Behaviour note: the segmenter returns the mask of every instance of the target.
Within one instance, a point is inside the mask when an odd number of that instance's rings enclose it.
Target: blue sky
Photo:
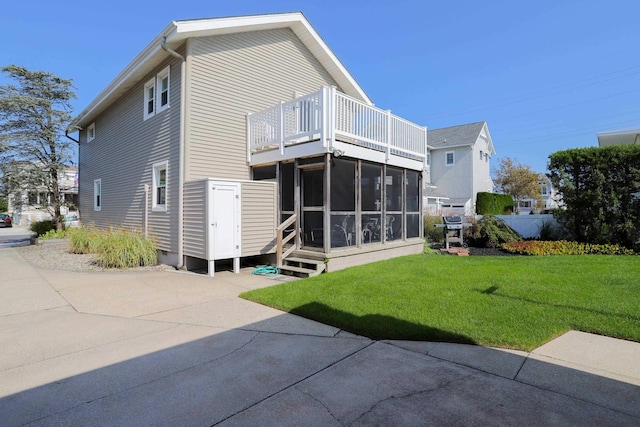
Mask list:
[[[172,20],[296,11],[301,10],[377,106],[431,129],[487,120],[497,153],[491,164],[496,167],[500,158],[509,156],[544,173],[549,154],[562,149],[597,145],[596,132],[640,127],[640,2],[636,0],[612,0],[460,1],[396,0],[392,1],[330,0],[317,1],[261,0],[101,1],[71,0],[47,1],[23,0],[2,5],[0,65],[16,64],[35,70],[46,70],[74,81],[78,98],[74,103],[76,115]],[[3,75],[0,84],[7,83]]]

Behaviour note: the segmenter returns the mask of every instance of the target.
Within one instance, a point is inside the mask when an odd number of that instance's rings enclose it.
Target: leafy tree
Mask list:
[[[58,229],[62,229],[61,207],[65,203],[61,197],[58,179],[66,165],[70,164],[74,152],[72,142],[65,137],[64,133],[72,119],[72,107],[70,102],[75,96],[71,80],[64,79],[44,71],[31,71],[16,65],[2,67],[1,72],[7,73],[14,83],[0,86],[0,164],[4,166],[2,178],[7,194],[27,188],[38,188],[40,192],[47,193],[51,203],[49,208]],[[22,200],[15,200],[19,205]]]
[[[566,209],[558,212],[558,221],[580,242],[621,244],[630,248],[640,242],[640,145],[620,145],[607,147],[591,147],[559,151],[549,156],[549,176],[554,186],[560,194]]]
[[[512,196],[515,203],[517,214],[519,209],[520,203],[524,198],[534,198],[538,203],[542,203],[541,188],[541,183],[544,178],[541,174],[535,172],[527,165],[523,165],[508,157],[501,159],[499,167],[495,171],[495,176],[494,183],[499,191]]]

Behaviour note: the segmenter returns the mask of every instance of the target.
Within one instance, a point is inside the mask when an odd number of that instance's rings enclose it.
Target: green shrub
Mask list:
[[[133,231],[121,230],[111,230],[103,235],[98,248],[98,255],[97,264],[106,268],[127,268],[157,264],[157,252],[155,242],[150,238],[146,237],[141,233]]]
[[[423,224],[424,222],[424,234],[425,238],[429,243],[434,244],[444,243],[444,229],[435,227],[436,224],[442,224],[442,217],[438,216],[424,215]]]
[[[539,230],[539,235],[538,240],[545,241],[551,241],[560,240],[565,237],[561,227],[557,224],[551,221],[545,221],[540,224]]]
[[[66,232],[63,230],[57,230],[53,229],[40,236],[40,238],[45,240],[54,239],[62,239],[66,237]]]
[[[512,196],[503,194],[498,194],[486,192],[478,192],[476,202],[476,213],[480,215],[496,215],[509,214],[513,211],[514,205]]]
[[[498,247],[502,244],[522,240],[521,236],[514,230],[501,220],[492,216],[485,216],[471,227],[471,231],[467,241],[470,246],[492,248]]]
[[[40,221],[32,222],[30,226],[31,231],[36,233],[38,237],[43,235],[52,230],[55,230],[56,227],[54,221],[50,220]]]
[[[503,249],[509,252],[525,255],[633,255],[635,252],[617,244],[594,244],[582,243],[571,241],[561,240],[559,241],[524,241],[507,243],[502,245]]]

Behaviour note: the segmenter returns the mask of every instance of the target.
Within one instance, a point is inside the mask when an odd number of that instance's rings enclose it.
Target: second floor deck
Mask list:
[[[381,163],[421,170],[427,170],[427,128],[417,125],[394,115],[390,111],[377,108],[362,102],[337,91],[335,87],[322,87],[319,91],[284,102],[270,108],[247,115],[247,159],[250,165],[254,165],[326,153],[331,153]]]

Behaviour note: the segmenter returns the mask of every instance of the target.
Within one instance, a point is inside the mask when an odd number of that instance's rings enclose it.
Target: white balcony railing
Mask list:
[[[392,114],[388,111],[379,109],[336,91],[335,87],[323,87],[318,91],[249,115],[247,119],[247,137],[249,162],[252,154],[267,150],[279,150],[283,155],[287,146],[313,141],[322,141],[322,146],[329,149],[336,140],[387,153],[387,158],[393,155],[419,160],[424,162],[427,154],[426,129]]]

